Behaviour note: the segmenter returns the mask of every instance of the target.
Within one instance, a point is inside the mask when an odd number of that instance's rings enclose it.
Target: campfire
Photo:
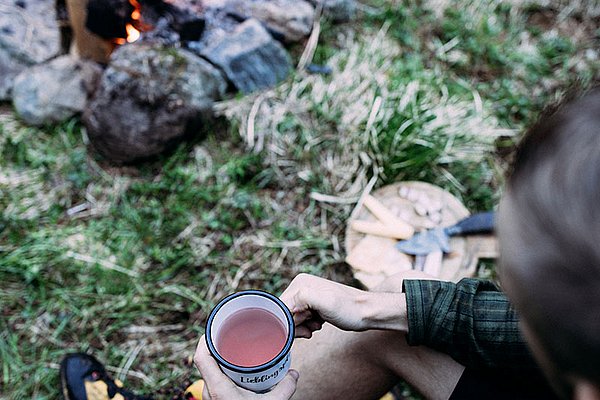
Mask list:
[[[42,24],[48,22],[40,2],[58,10],[61,20],[62,50],[69,53],[56,58],[57,50],[48,50],[50,56],[25,65],[16,64],[0,80],[0,96],[11,95],[16,111],[29,123],[37,125],[60,121],[81,112],[91,145],[99,152],[113,162],[130,162],[159,154],[185,137],[200,135],[204,126],[209,126],[214,102],[237,93],[244,94],[272,87],[287,77],[293,69],[293,61],[286,48],[292,43],[306,43],[314,26],[317,10],[335,10],[327,4],[341,5],[345,13],[354,0],[11,0],[15,16],[22,15],[23,11],[36,10]],[[14,35],[14,43],[26,43],[31,38],[45,40],[35,26],[22,28],[22,37]],[[48,105],[46,99],[57,99],[56,103]],[[21,28],[14,22],[14,31]]]
[[[130,22],[127,22],[125,26],[126,33],[127,35],[125,39],[121,38],[114,38],[115,44],[122,45],[126,43],[132,43],[139,39],[141,34],[141,30],[145,28],[147,30],[152,28],[150,27],[145,27],[141,19],[141,7],[139,3],[135,0],[129,0],[129,2],[134,8],[130,15]]]
[[[191,1],[181,0],[174,1],[156,0],[89,0],[82,13],[86,15],[83,25],[74,24],[75,36],[85,36],[87,31],[98,38],[112,44],[112,49],[117,46],[135,42],[142,38],[142,33],[149,33],[149,39],[155,42],[160,40],[166,45],[180,45],[176,42],[199,40],[204,30],[205,25],[203,11],[201,7]],[[87,41],[77,45],[82,55],[89,51],[90,46],[99,44]],[[100,59],[93,57],[97,62],[108,63],[109,52],[105,57]],[[66,0],[73,2],[77,2],[79,7],[83,5],[79,0]]]

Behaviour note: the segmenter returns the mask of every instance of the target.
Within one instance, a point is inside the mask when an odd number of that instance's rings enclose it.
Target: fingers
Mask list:
[[[228,377],[224,375],[209,351],[206,344],[205,336],[203,335],[199,340],[194,357],[194,362],[205,382],[202,395],[205,400],[212,400],[211,391],[215,398],[232,398],[235,394],[235,398],[249,398],[248,394],[252,394],[251,392],[245,393],[246,391],[236,386]],[[299,376],[298,372],[290,369],[282,381],[278,383],[274,389],[265,396],[265,400],[288,400],[294,394]],[[310,330],[306,330],[310,335]]]
[[[292,311],[293,313],[293,317],[295,325],[301,325],[305,321],[311,318],[313,313],[310,310],[306,309],[308,310],[298,311],[296,312]]]
[[[265,396],[265,400],[284,400],[290,399],[296,390],[299,374],[296,370],[290,369],[282,381],[279,382],[272,391],[271,391]]]
[[[308,327],[301,325],[302,326],[297,326],[295,330],[295,337],[298,338],[303,338],[310,339],[312,336],[312,332]]]
[[[229,383],[233,384],[222,372],[217,363],[209,352],[206,343],[205,335],[202,335],[199,341],[194,357],[194,362],[197,368],[204,379],[207,385],[212,385],[221,384],[228,385]]]
[[[313,332],[317,331],[322,329],[323,323],[322,321],[313,320],[309,320],[303,324],[296,326],[295,331],[295,337],[300,338],[304,338],[311,339]]]
[[[310,320],[306,322],[306,326],[313,332],[321,329],[323,325],[324,322],[321,320]]]
[[[202,400],[211,400],[211,398],[208,389],[207,385],[205,384],[203,388],[202,396]]]
[[[324,322],[319,313],[311,308],[311,304],[304,298],[308,291],[313,285],[315,280],[322,279],[305,274],[299,274],[292,282],[280,298],[292,312],[295,326],[296,326],[296,337],[310,338],[313,332],[321,329]]]
[[[287,306],[289,310],[293,312],[294,310],[298,308],[297,302],[295,298],[296,292],[295,288],[291,286],[293,283],[281,294],[280,299]]]
[[[294,289],[293,284],[280,296],[280,298],[292,312],[295,328],[295,337],[304,338],[308,338],[312,337],[312,331],[310,326],[309,326],[304,322],[311,320],[313,313],[310,309],[306,308],[302,309],[305,305],[300,304],[297,299],[297,291]]]
[[[305,291],[311,289],[313,284],[311,283],[316,279],[321,279],[308,274],[302,273],[294,278],[286,290],[282,294],[280,298],[292,312],[299,310],[303,310],[308,308],[308,306],[303,299],[300,298]]]

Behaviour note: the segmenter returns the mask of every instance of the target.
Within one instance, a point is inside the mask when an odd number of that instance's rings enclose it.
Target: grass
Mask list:
[[[339,26],[325,23],[313,60],[333,68],[331,76],[309,75],[301,70],[274,90],[220,103],[216,109],[231,126],[229,131],[215,130],[204,142],[185,145],[156,161],[133,167],[114,167],[87,151],[85,132],[77,120],[39,129],[23,126],[7,107],[0,112],[0,375],[0,397],[48,399],[58,398],[57,365],[68,351],[89,351],[105,362],[113,374],[141,392],[158,392],[167,399],[197,375],[189,361],[209,310],[218,299],[231,291],[252,287],[280,293],[298,272],[308,272],[355,285],[343,249],[345,223],[362,189],[402,180],[426,180],[452,191],[473,211],[493,208],[499,198],[506,152],[544,105],[577,80],[586,84],[598,77],[598,28],[591,3],[552,4],[499,1],[418,2],[371,0],[355,23]],[[493,276],[493,264],[481,272]]]

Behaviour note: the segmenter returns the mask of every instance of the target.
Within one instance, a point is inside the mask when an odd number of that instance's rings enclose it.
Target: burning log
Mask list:
[[[90,59],[103,64],[107,63],[114,46],[111,42],[93,33],[86,28],[87,10],[88,0],[66,0],[67,8],[75,42],[74,50],[80,57]]]
[[[168,2],[161,0],[140,0],[143,18],[151,23],[153,20],[156,24],[162,18],[166,19],[171,29],[178,33],[181,41],[196,41],[200,39],[204,31],[205,26],[204,11],[199,1],[193,0],[172,0]]]
[[[128,0],[89,0],[87,8],[86,28],[103,38],[108,40],[120,38],[126,39],[128,34],[126,28],[127,24],[129,24],[133,21],[132,14],[136,9]]]
[[[169,37],[171,32],[177,35],[177,41],[190,41],[199,40],[204,30],[205,24],[201,7],[191,0],[164,1],[160,0],[88,0],[86,28],[103,38],[112,40],[116,44],[122,44],[135,41],[140,37],[140,32],[151,31],[156,28],[160,28],[160,32],[148,36],[153,39],[164,37]]]

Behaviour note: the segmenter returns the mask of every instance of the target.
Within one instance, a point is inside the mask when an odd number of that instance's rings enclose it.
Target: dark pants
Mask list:
[[[539,371],[508,372],[501,370],[488,370],[484,369],[466,368],[449,400],[554,400],[559,398],[552,390],[550,386]]]

